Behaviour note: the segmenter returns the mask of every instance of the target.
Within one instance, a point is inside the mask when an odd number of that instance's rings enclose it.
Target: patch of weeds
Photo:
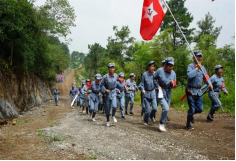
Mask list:
[[[52,134],[50,138],[51,140],[52,141],[64,141],[66,139],[57,134],[53,134],[53,136]]]
[[[46,141],[50,143],[57,141],[63,141],[67,138],[62,136],[61,135],[57,134],[56,133],[47,135],[43,134],[43,132],[42,131],[38,131],[38,136],[43,136]]]
[[[38,131],[38,136],[44,136],[42,131]]]
[[[66,135],[67,138],[71,139],[73,137],[70,135]]]
[[[85,159],[86,160],[96,160],[97,159],[96,155],[94,155],[92,156]]]
[[[23,156],[19,156],[21,157],[19,158],[23,160]]]

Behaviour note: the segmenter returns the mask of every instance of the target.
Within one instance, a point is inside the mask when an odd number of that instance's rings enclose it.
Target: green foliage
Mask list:
[[[121,31],[120,29],[119,31],[117,26],[113,26],[113,30],[115,33],[115,38],[109,37],[108,36],[107,54],[109,57],[109,58],[118,60],[120,66],[123,66],[124,64],[124,57],[122,56],[126,55],[125,56],[130,58],[132,55],[131,56],[129,51],[127,56],[126,54],[129,48],[129,44],[133,43],[134,39],[135,39],[134,37],[130,37],[130,28],[129,30],[128,26],[122,26]]]
[[[2,0],[0,3],[0,54],[0,69],[4,74],[19,73],[30,73],[35,74],[44,79],[50,81],[55,81],[56,73],[61,72],[68,67],[70,61],[69,50],[67,44],[61,43],[56,36],[66,36],[71,32],[69,27],[74,26],[74,19],[75,17],[73,8],[71,8],[67,0],[48,0],[45,5],[38,7],[34,6],[33,1],[19,0]]]
[[[200,30],[198,31],[196,31],[194,39],[195,42],[199,42],[201,36],[204,35],[210,35],[213,39],[217,40],[218,37],[222,28],[222,26],[218,27],[216,27],[214,28],[215,19],[214,21],[212,15],[208,12],[205,16],[205,18],[197,22],[197,24]]]
[[[71,67],[75,69],[76,68],[80,66],[80,63],[81,65],[85,57],[85,54],[81,52],[75,51],[73,51],[71,55]]]
[[[199,42],[196,46],[195,49],[198,50],[202,50],[203,56],[202,64],[205,66],[208,71],[209,76],[214,74],[214,67],[220,63],[219,55],[216,54],[217,50],[215,44],[216,40],[212,37],[209,35],[202,35],[200,38]]]
[[[189,28],[190,24],[193,20],[193,16],[189,13],[187,8],[184,5],[186,0],[169,0],[171,1],[167,1],[168,6],[170,7],[173,14],[178,23],[179,23],[180,27],[182,30],[188,41],[191,43],[193,39],[193,31],[196,29],[192,28]],[[163,22],[161,25],[161,31],[165,30],[166,29],[171,29],[171,34],[173,41],[172,45],[174,49],[178,46],[185,44],[185,43],[184,39],[179,30],[174,20],[169,11],[167,11],[163,20]]]
[[[42,131],[38,131],[37,135],[39,136],[43,136],[43,132]]]

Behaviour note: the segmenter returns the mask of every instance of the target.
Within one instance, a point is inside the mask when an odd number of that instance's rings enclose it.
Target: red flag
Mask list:
[[[146,40],[151,40],[158,30],[162,22],[164,17],[167,10],[167,6],[165,4],[164,0],[144,0],[143,7],[142,16],[141,20],[140,33],[143,39]]]

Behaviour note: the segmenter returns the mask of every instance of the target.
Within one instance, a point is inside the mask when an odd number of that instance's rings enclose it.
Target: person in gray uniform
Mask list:
[[[165,132],[166,130],[166,128],[165,127],[168,115],[170,102],[171,96],[171,89],[175,88],[176,86],[176,75],[174,71],[173,72],[174,64],[174,58],[170,57],[169,57],[164,61],[166,61],[165,66],[158,69],[155,73],[155,75],[154,80],[157,85],[157,89],[158,89],[156,94],[157,98],[157,102],[161,104],[162,110],[161,117],[159,123],[159,129],[161,132]],[[159,97],[159,92],[163,93],[162,96]]]
[[[115,122],[116,124],[117,120],[115,117],[116,110],[117,108],[117,104],[116,100],[117,92],[116,85],[118,78],[117,74],[115,72],[115,63],[109,63],[108,65],[109,73],[108,73],[104,75],[102,80],[101,83],[102,92],[105,93],[106,93],[105,98],[105,111],[107,119],[107,125],[109,128],[110,124],[110,118],[109,120],[111,110],[112,108],[112,117],[114,122]]]
[[[153,118],[156,113],[157,109],[156,92],[155,93],[156,85],[154,81],[154,77],[155,71],[154,73],[155,67],[155,63],[154,61],[150,61],[148,64],[148,66],[149,70],[143,73],[141,83],[140,81],[139,88],[143,95],[145,112],[144,121],[144,125],[148,125],[149,121],[149,118]],[[152,111],[150,111],[150,106],[152,106]]]
[[[212,102],[212,105],[208,115],[207,118],[208,121],[214,121],[214,115],[215,111],[217,111],[221,106],[222,105],[219,99],[221,97],[220,95],[220,91],[221,91],[226,95],[228,95],[228,93],[225,86],[224,79],[222,76],[223,72],[223,66],[219,65],[218,65],[216,66],[215,67],[215,74],[212,76],[211,76],[210,80],[213,86],[213,90],[215,94],[217,96],[215,97],[214,95],[211,89],[210,91],[209,89],[210,88],[206,85],[203,86],[201,90],[204,91],[208,91],[208,95]]]

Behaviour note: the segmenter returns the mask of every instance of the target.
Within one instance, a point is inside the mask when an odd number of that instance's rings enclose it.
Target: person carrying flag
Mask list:
[[[201,65],[202,57],[202,51],[200,50],[198,50],[193,53],[195,56],[196,57],[193,57],[194,62],[188,65],[187,71],[187,75],[188,79],[187,82],[186,91],[187,99],[189,107],[187,118],[186,128],[189,130],[193,130],[194,129],[191,125],[191,123],[195,124],[194,118],[194,114],[199,113],[201,113],[203,110],[203,101],[202,97],[201,86],[203,81],[212,89],[213,87],[210,80],[206,70],[204,66]],[[203,73],[204,71],[205,75],[204,77]],[[204,78],[206,77],[208,80],[208,81]],[[201,71],[199,70],[203,70],[203,72]],[[197,63],[198,60],[198,65]]]

